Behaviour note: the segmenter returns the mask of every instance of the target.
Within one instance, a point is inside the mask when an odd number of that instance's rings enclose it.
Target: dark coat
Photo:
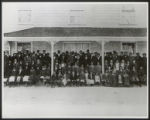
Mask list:
[[[17,76],[24,76],[24,72],[23,69],[17,71]]]
[[[91,61],[93,62],[93,65],[97,65],[98,59],[96,56],[93,56]]]
[[[28,66],[29,67],[25,67],[24,70],[24,75],[25,75],[29,76],[30,74],[30,67]]]
[[[71,73],[70,79],[73,81],[77,79],[77,77],[75,73],[73,74]]]

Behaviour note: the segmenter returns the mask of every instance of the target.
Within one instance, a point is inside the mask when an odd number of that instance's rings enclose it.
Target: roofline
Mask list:
[[[31,30],[35,31],[33,33],[33,37],[43,37],[43,36],[48,37],[71,37],[78,36],[76,37],[81,36],[79,37],[84,36],[82,37],[86,36],[87,38],[88,34],[88,33],[90,34],[90,31],[92,34],[92,32],[94,33],[93,30],[96,30],[96,34],[94,34],[89,35],[91,37],[98,36],[114,36],[118,37],[123,36],[123,37],[130,36],[128,37],[136,36],[136,30],[138,30],[137,32],[139,33],[140,31],[141,35],[137,34],[137,36],[146,36],[147,34],[147,28],[137,28],[133,27],[119,28],[115,28],[93,27],[33,27],[31,28],[25,29],[11,32],[5,33],[4,32],[4,37],[32,37],[32,35],[28,33],[30,32],[27,30]],[[113,34],[118,31],[121,30],[121,33],[122,35],[113,35]],[[80,28],[82,33],[83,31],[83,34],[81,34],[78,32],[74,34],[73,32],[77,32],[73,30],[77,30],[75,29],[80,30]],[[39,32],[39,29],[45,30],[43,32],[42,30],[43,34],[41,34],[41,36],[37,33],[40,33],[41,31]],[[133,36],[132,33],[128,33],[128,29],[129,30],[133,30]],[[111,31],[114,33],[111,35],[110,29],[111,30],[118,30],[116,31]],[[51,31],[52,29],[52,33],[49,35],[48,33],[44,33],[44,32],[48,32],[50,33]],[[124,30],[126,30],[128,34],[122,34],[123,33],[127,33]],[[26,32],[25,35],[22,33],[20,32]],[[58,30],[59,30],[60,30],[59,33]],[[57,36],[57,31],[58,33],[58,34]],[[37,31],[35,30],[38,29]],[[85,28],[85,33],[84,31]]]

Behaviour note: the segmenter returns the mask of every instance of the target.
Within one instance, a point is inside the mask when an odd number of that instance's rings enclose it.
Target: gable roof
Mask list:
[[[146,36],[147,32],[147,29],[145,28],[102,28],[84,27],[35,27],[31,28],[18,31],[6,33],[4,33],[5,38],[6,37],[71,37],[88,36],[108,36],[125,37],[141,37]]]

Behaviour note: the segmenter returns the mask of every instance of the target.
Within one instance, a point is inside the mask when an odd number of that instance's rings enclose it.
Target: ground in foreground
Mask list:
[[[147,115],[147,87],[138,87],[124,88],[102,87],[70,87],[54,88],[42,86],[40,87],[4,87],[3,90],[3,99],[2,114],[4,118],[68,118],[73,117],[77,118],[88,117],[92,118],[97,117],[103,118],[104,117],[146,117]]]

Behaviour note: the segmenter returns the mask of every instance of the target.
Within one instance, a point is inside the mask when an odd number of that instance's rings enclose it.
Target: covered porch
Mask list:
[[[45,50],[50,53],[52,59],[51,60],[51,74],[53,74],[54,68],[54,54],[57,50],[64,51],[69,50],[73,51],[77,51],[81,50],[85,51],[88,49],[93,52],[99,52],[102,58],[102,73],[104,73],[104,62],[105,52],[114,51],[121,52],[119,51],[124,51],[133,52],[134,55],[137,52],[144,53],[142,52],[147,52],[147,45],[146,28],[126,28],[122,29],[116,28],[107,28],[109,29],[101,28],[40,28],[30,28],[32,29],[28,29],[4,34],[4,44],[7,44],[7,49],[11,55],[19,50],[18,44],[25,43],[29,44],[27,45],[27,49],[31,51],[32,52],[38,50]],[[125,50],[123,46],[124,44],[125,43],[132,43],[134,46],[134,52],[132,49],[128,49],[128,46]]]

